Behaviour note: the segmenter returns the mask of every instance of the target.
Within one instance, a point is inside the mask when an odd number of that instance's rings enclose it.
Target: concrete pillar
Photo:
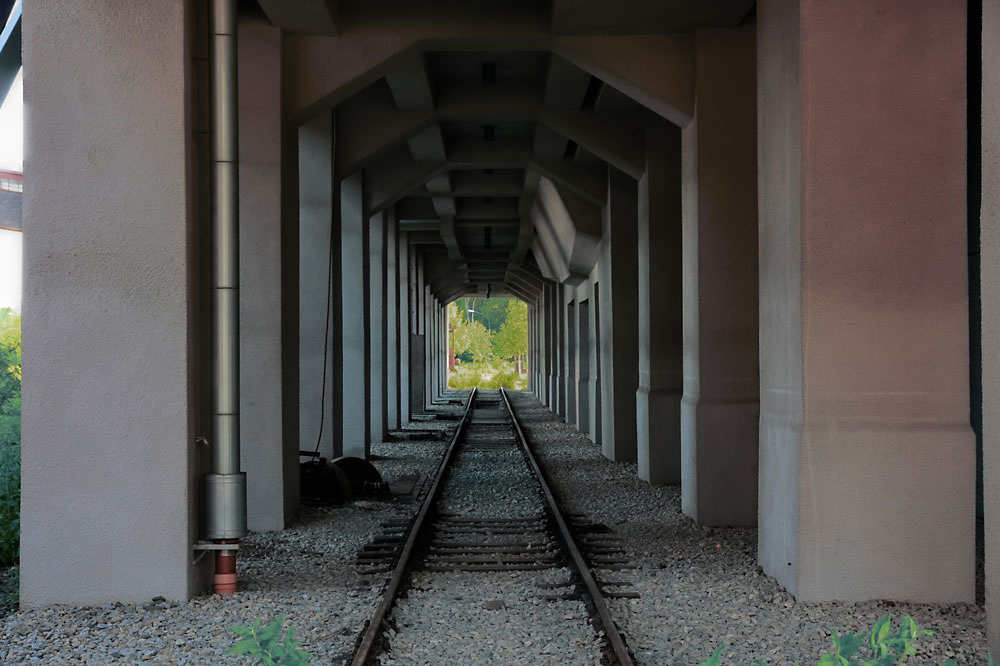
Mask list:
[[[434,399],[434,390],[433,371],[434,365],[433,314],[433,298],[429,284],[424,283],[422,287],[422,306],[421,315],[423,319],[424,347],[425,362],[423,375],[424,397],[424,411],[428,410]]]
[[[323,457],[332,458],[341,455],[342,449],[338,424],[340,420],[340,363],[339,290],[333,288],[333,273],[339,270],[340,243],[339,216],[334,215],[333,119],[331,114],[322,114],[299,129],[298,136],[299,184],[299,360],[299,449],[306,451],[318,450]]]
[[[576,365],[577,349],[576,345],[578,321],[577,309],[575,299],[575,289],[563,285],[563,301],[564,317],[566,322],[564,342],[564,382],[566,398],[565,403],[565,419],[567,423],[576,425],[577,394]]]
[[[409,255],[409,312],[411,332],[409,354],[409,402],[411,415],[425,412],[425,392],[424,387],[425,357],[423,313],[423,284],[422,258],[412,245],[407,248]]]
[[[576,324],[576,346],[575,369],[577,396],[576,405],[576,427],[580,432],[585,434],[589,433],[590,423],[590,345],[591,340],[590,319],[591,301],[589,291],[589,284],[586,283],[577,289]]]
[[[367,459],[370,453],[371,435],[369,413],[371,395],[369,346],[368,267],[369,222],[364,213],[362,176],[359,172],[341,181],[340,188],[341,236],[340,278],[342,333],[342,421],[343,455]]]
[[[387,299],[385,275],[386,263],[386,212],[381,211],[369,219],[369,266],[368,270],[369,320],[369,359],[370,403],[369,407],[370,429],[370,439],[380,442],[388,440],[388,392],[387,388],[388,356],[387,322],[390,312],[387,306]]]
[[[185,2],[160,6],[153,22],[146,6],[125,6],[110,0],[80,4],[34,4],[24,20],[25,114],[31,185],[24,193],[23,431],[20,581],[21,607],[144,601],[155,595],[182,600],[200,591],[198,569],[192,565],[192,545],[198,534],[201,451],[194,438],[204,432],[195,417],[199,402],[211,403],[193,379],[198,338],[212,320],[196,322],[193,283],[203,288],[198,297],[208,297],[211,277],[192,257],[192,246],[209,240],[197,234],[205,223],[193,194],[210,195],[194,178],[195,145],[189,81],[192,55],[189,27],[194,21]]]
[[[589,335],[587,360],[589,365],[588,409],[589,417],[588,432],[592,441],[600,445],[602,440],[601,383],[600,360],[600,306],[599,281],[600,265],[593,269],[590,282],[591,302],[589,313],[588,327]]]
[[[550,326],[547,320],[544,299],[544,290],[540,290],[539,300],[534,306],[534,310],[538,328],[536,355],[535,364],[535,372],[538,379],[538,399],[543,404],[548,404],[549,382],[549,372],[548,368],[549,360],[547,349],[547,341]]]
[[[701,30],[696,33],[696,117],[682,132],[683,164],[683,229],[684,397],[682,403],[682,511],[704,525],[756,525],[757,514],[759,390],[757,272],[755,25],[733,30]]]
[[[983,466],[985,565],[985,593],[987,625],[990,648],[993,655],[1000,655],[1000,305],[995,298],[982,298],[983,416]],[[981,239],[981,284],[987,289],[1000,285],[1000,183],[996,178],[1000,157],[1000,3],[984,2],[982,6],[982,110]]]
[[[603,212],[604,220],[600,263],[601,277],[599,288],[601,308],[599,325],[601,329],[600,352],[602,383],[602,450],[605,456],[617,462],[636,462],[636,392],[638,385],[638,338],[637,334],[638,308],[636,247],[637,243],[637,182],[616,169],[609,168],[607,201]]]
[[[553,300],[554,318],[556,322],[556,329],[553,336],[554,340],[554,354],[553,359],[556,366],[555,375],[556,402],[554,409],[557,415],[565,417],[566,413],[566,362],[567,358],[566,347],[566,310],[563,284],[553,283]]]
[[[396,245],[397,267],[397,296],[398,302],[397,315],[398,366],[399,370],[398,381],[398,398],[400,426],[410,421],[411,408],[410,395],[410,341],[411,337],[410,296],[409,282],[410,274],[408,232],[399,230],[397,234]]]
[[[240,20],[238,40],[240,89],[239,104],[240,147],[240,321],[241,367],[240,378],[241,462],[247,477],[248,528],[253,531],[281,530],[297,506],[298,462],[298,441],[285,442],[283,383],[275,379],[283,377],[283,319],[274,314],[282,310],[282,248],[284,244],[282,218],[282,119],[280,53],[281,45],[280,30],[259,19]],[[285,484],[295,484],[288,493]]]
[[[399,378],[401,366],[399,358],[399,321],[400,317],[399,290],[399,277],[397,272],[398,252],[398,229],[395,206],[386,209],[386,226],[384,243],[385,249],[385,269],[384,273],[385,293],[386,341],[385,357],[386,377],[386,430],[394,430],[400,428]]]
[[[680,404],[682,389],[681,230],[681,189],[680,130],[665,120],[650,116],[647,123],[647,168],[638,184],[638,292],[639,386],[636,395],[638,477],[653,484],[678,484],[680,480]]]
[[[814,1],[758,3],[758,104],[761,327],[761,381],[759,558],[765,570],[802,600],[896,599],[930,603],[974,601],[975,439],[970,426],[966,214],[966,3],[921,0],[898,5],[849,0],[832,4]]]
[[[558,314],[559,310],[556,301],[556,283],[546,280],[543,287],[546,329],[545,342],[545,367],[549,374],[549,395],[545,405],[553,411],[557,411],[559,404],[559,318]]]

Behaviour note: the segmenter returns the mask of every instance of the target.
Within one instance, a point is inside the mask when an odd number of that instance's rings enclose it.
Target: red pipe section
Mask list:
[[[234,594],[237,590],[236,550],[216,550],[215,561],[214,588],[215,593],[221,595]],[[236,544],[240,540],[234,539],[216,540],[215,543],[224,544]]]

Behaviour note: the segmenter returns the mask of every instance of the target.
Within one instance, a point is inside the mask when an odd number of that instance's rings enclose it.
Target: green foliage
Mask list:
[[[257,659],[256,666],[309,666],[312,661],[312,655],[298,648],[298,643],[294,636],[294,629],[290,624],[286,633],[282,636],[282,628],[284,621],[284,615],[279,615],[272,623],[262,628],[258,619],[249,626],[236,625],[229,627],[241,637],[235,644],[226,650],[225,654],[243,655]]]
[[[18,559],[19,547],[20,473],[20,445],[0,444],[0,567],[16,563]]]
[[[527,354],[527,304],[515,299],[509,299],[504,322],[493,339],[493,345],[496,355],[506,359]]]
[[[833,652],[823,655],[816,666],[898,666],[905,663],[908,657],[916,654],[915,642],[921,637],[933,635],[933,632],[919,627],[912,617],[906,616],[898,629],[894,633],[890,617],[886,614],[875,623],[870,633],[854,634],[847,633],[842,635],[833,629],[831,640]],[[720,666],[724,646],[720,646],[701,666]],[[941,666],[954,666],[954,659],[942,663]],[[869,652],[868,659],[857,655],[862,651]],[[993,666],[993,657],[989,656],[989,666]],[[763,660],[758,666],[766,666]]]
[[[20,419],[21,413],[21,316],[9,308],[0,308],[0,445],[10,443],[20,443],[21,437]]]
[[[464,313],[452,304],[449,308],[449,344],[456,354],[466,355],[476,361],[483,361],[492,356],[493,350],[490,332],[478,321],[474,320],[470,321],[465,317]]]
[[[527,377],[517,374],[515,363],[496,359],[489,362],[475,363],[464,363],[456,367],[455,371],[449,375],[448,386],[453,389],[462,389],[466,390],[478,387],[484,389],[506,388],[516,390],[523,390],[527,388]]]

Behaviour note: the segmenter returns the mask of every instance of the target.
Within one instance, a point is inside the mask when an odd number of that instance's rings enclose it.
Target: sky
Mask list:
[[[18,75],[0,109],[0,169],[23,171],[23,140],[22,71]],[[0,307],[10,307],[20,310],[21,306],[22,276],[22,233],[0,229]],[[30,187],[30,183],[26,183],[26,187]]]

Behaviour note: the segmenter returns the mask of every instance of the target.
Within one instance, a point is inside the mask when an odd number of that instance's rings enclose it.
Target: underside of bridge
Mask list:
[[[192,552],[205,533],[203,476],[210,471],[220,328],[238,340],[238,402],[224,415],[237,420],[250,530],[280,530],[297,510],[299,451],[361,456],[444,394],[448,353],[446,304],[465,296],[514,296],[528,303],[530,388],[544,404],[588,435],[612,460],[636,462],[642,480],[681,486],[684,512],[701,524],[758,526],[760,565],[799,599],[975,600],[976,440],[970,420],[967,80],[968,9],[965,2],[678,1],[240,0],[234,72],[219,70],[217,19],[201,0],[152,9],[103,1],[30,6],[23,17],[26,108],[24,434],[22,603],[29,606],[200,594],[211,572]],[[228,164],[238,172],[239,237],[230,256],[212,222]],[[209,92],[227,83],[237,82],[238,158],[220,157],[216,128],[228,109]],[[219,264],[238,260],[239,319],[233,331],[218,314]],[[1000,10],[984,11],[983,51],[1000,48]],[[1000,496],[987,436],[985,515]],[[999,347],[983,332],[987,404]],[[983,68],[983,94],[996,102],[999,72]],[[997,137],[983,112],[984,168]],[[987,561],[1000,549],[1000,533],[986,522]],[[1000,588],[1000,567],[987,565],[987,598]],[[984,212],[997,195],[984,185]]]

